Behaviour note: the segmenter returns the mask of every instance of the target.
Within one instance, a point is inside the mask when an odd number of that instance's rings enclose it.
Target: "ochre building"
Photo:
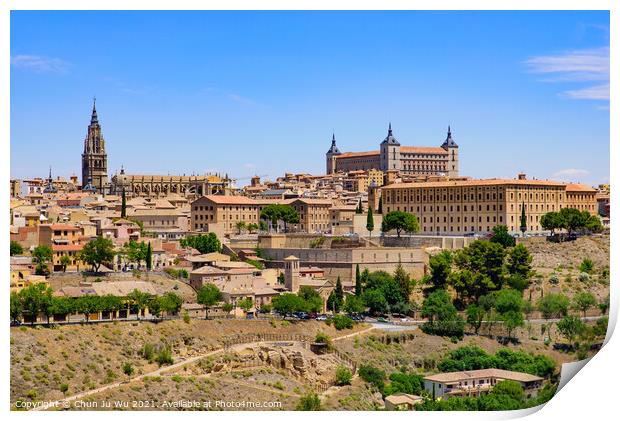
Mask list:
[[[522,175],[517,179],[454,180],[430,182],[398,183],[384,186],[381,191],[384,212],[403,211],[416,215],[420,222],[419,232],[423,234],[454,235],[490,233],[495,225],[506,225],[511,233],[520,232],[522,205],[525,209],[528,232],[541,232],[540,219],[545,213],[571,207],[595,214],[596,210],[595,190],[583,185],[541,180],[528,180]]]

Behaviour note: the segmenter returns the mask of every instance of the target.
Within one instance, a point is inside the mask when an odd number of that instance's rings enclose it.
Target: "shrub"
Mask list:
[[[586,272],[581,272],[579,275],[579,281],[584,282],[586,282],[590,280],[590,275]]]
[[[549,282],[554,285],[557,285],[559,282],[559,278],[558,274],[554,272],[554,273],[551,274],[549,278]]]
[[[296,410],[301,411],[317,411],[321,410],[321,402],[319,396],[315,393],[310,393],[301,397],[296,407]]]
[[[594,268],[594,264],[592,260],[588,258],[584,258],[581,263],[579,267],[580,272],[584,272],[588,274],[592,273],[592,272]]]
[[[153,344],[147,343],[145,344],[144,344],[141,350],[141,354],[144,358],[150,362],[154,361],[155,351]]]
[[[317,343],[321,343],[326,344],[329,348],[331,345],[331,338],[326,334],[322,332],[318,332],[315,338],[315,342]]]
[[[188,324],[190,323],[190,317],[188,312],[186,310],[183,315],[183,321]]]
[[[337,368],[335,376],[335,381],[336,385],[341,386],[347,385],[351,384],[352,376],[350,369],[344,366],[341,365]]]
[[[383,371],[371,365],[362,365],[359,370],[359,376],[365,381],[375,386],[382,392],[384,388],[384,382],[386,378],[386,373]]]
[[[157,356],[157,361],[160,366],[167,364],[173,364],[172,352],[171,351],[170,347],[166,346],[160,350]]]
[[[64,394],[68,391],[69,387],[68,384],[64,383],[59,386],[59,390]]]
[[[353,327],[353,321],[350,317],[341,315],[335,315],[332,320],[334,326],[337,330],[350,329]]]

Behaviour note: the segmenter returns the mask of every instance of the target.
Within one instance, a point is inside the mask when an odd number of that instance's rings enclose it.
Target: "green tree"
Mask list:
[[[570,303],[568,297],[562,294],[550,293],[539,299],[537,303],[537,308],[541,313],[543,317],[547,322],[547,332],[549,340],[551,340],[551,333],[549,327],[549,319],[563,317],[567,315]]]
[[[279,273],[277,278],[278,284],[284,285],[285,283],[285,276],[283,272]]]
[[[374,219],[372,209],[370,206],[368,209],[366,225],[366,228],[369,232],[369,236],[372,236],[372,231],[374,231]]]
[[[147,271],[150,271],[152,267],[152,252],[151,243],[149,242],[147,246],[147,249],[145,255],[145,259]]]
[[[123,187],[122,191],[121,202],[121,218],[126,218],[126,195],[124,187]]]
[[[197,297],[197,302],[205,307],[205,319],[208,319],[208,309],[214,305],[222,299],[222,294],[218,287],[213,284],[206,284],[201,287],[198,292]]]
[[[10,243],[10,256],[19,255],[23,254],[23,248],[19,242],[11,240]]]
[[[471,300],[476,301],[479,297],[488,293],[496,288],[496,286],[487,275],[480,273],[475,273],[467,269],[463,269],[451,273],[448,279],[448,284],[452,286],[460,299],[464,304]]]
[[[467,269],[476,274],[482,274],[488,277],[495,286],[494,288],[498,289],[502,287],[504,276],[504,263],[506,252],[504,248],[499,244],[483,240],[476,240],[467,247],[457,252],[454,259],[457,266],[461,269]]]
[[[378,368],[373,366],[369,364],[365,364],[360,367],[358,372],[360,377],[365,381],[376,387],[379,391],[383,391],[385,386],[386,373]]]
[[[216,233],[211,232],[207,234],[202,234],[190,236],[180,240],[180,245],[185,248],[186,247],[191,247],[197,250],[202,254],[205,254],[215,252],[221,252],[222,248],[221,243],[217,237]]]
[[[130,240],[129,242],[125,243],[121,251],[121,253],[129,262],[136,263],[139,269],[141,265],[141,262],[146,260],[147,245],[143,242],[138,243],[134,240]]]
[[[532,268],[532,257],[527,248],[522,244],[518,244],[509,251],[507,261],[507,269],[510,274],[515,274],[527,279],[531,276]]]
[[[451,272],[453,259],[452,253],[448,250],[445,250],[429,258],[430,278],[429,276],[428,281],[432,286],[431,290],[441,289],[445,289],[447,285],[449,276]]]
[[[399,238],[401,233],[401,232],[414,233],[419,230],[419,223],[417,217],[413,214],[401,211],[394,211],[387,213],[383,218],[381,231],[388,232],[395,229]]]
[[[409,302],[410,296],[412,292],[413,286],[413,282],[410,278],[409,274],[405,271],[401,263],[399,262],[393,276],[395,282],[398,286],[400,290],[400,294],[405,302]]]
[[[351,385],[352,376],[353,377],[350,369],[345,366],[341,365],[339,365],[336,370],[335,377],[335,384],[339,386]]]
[[[355,295],[359,297],[362,293],[362,279],[360,271],[359,264],[356,264],[355,285]]]
[[[558,212],[549,212],[541,216],[540,220],[540,224],[543,229],[550,231],[550,235],[554,235],[556,230],[562,228],[563,226],[562,218],[560,216]]]
[[[261,219],[271,221],[272,227],[275,227],[277,232],[278,221],[282,221],[284,224],[284,229],[286,233],[288,224],[295,224],[299,223],[299,214],[294,208],[289,205],[275,204],[270,204],[265,207],[261,212],[260,217]]]
[[[246,225],[245,221],[239,221],[237,222],[236,222],[235,226],[238,231],[239,236],[243,230],[246,229],[247,225]]]
[[[69,256],[65,254],[64,254],[60,257],[59,262],[60,264],[63,272],[66,272],[67,267],[70,263],[71,265],[71,260]]]
[[[133,291],[128,294],[126,298],[129,305],[133,310],[137,312],[139,320],[140,315],[147,307],[152,298],[150,294],[143,292],[139,291],[138,289],[134,289]]]
[[[281,314],[286,315],[286,314],[305,310],[306,304],[303,298],[302,298],[296,294],[290,293],[285,293],[280,295],[273,298],[272,303],[274,310]]]
[[[484,309],[476,304],[471,304],[466,308],[467,322],[473,329],[476,335],[477,335],[480,328],[484,319],[485,313]]]
[[[252,307],[253,306],[253,302],[251,298],[245,298],[237,301],[237,306],[241,308],[243,311],[247,313]]]
[[[562,208],[559,212],[559,217],[562,222],[562,228],[566,229],[569,237],[577,230],[581,229],[585,227],[589,219],[590,215],[587,211],[582,212],[577,209],[573,208]]]
[[[511,338],[512,331],[516,328],[524,325],[523,314],[523,300],[520,293],[511,289],[503,289],[496,294],[495,307],[506,329],[508,337]]]
[[[565,337],[568,340],[570,345],[574,347],[574,341],[577,336],[581,334],[586,329],[586,325],[576,316],[567,315],[560,321],[556,323],[557,328],[561,335]]]
[[[162,310],[169,314],[177,314],[181,310],[183,301],[181,297],[173,292],[166,292],[163,296],[159,297],[160,305]]]
[[[382,197],[379,197],[377,213],[379,214],[383,214],[383,204]]]
[[[321,403],[319,396],[315,393],[309,393],[301,397],[296,407],[296,411],[318,411],[322,410]]]
[[[358,214],[362,214],[363,212],[362,203],[361,198],[360,198],[356,207],[355,213]]]
[[[23,308],[22,301],[20,297],[16,291],[11,291],[10,296],[10,313],[11,321],[18,321],[22,314]]]
[[[388,304],[383,294],[380,290],[374,289],[365,289],[362,295],[363,300],[366,306],[372,314],[385,314],[388,310]]]
[[[594,233],[598,233],[603,231],[604,227],[603,226],[600,218],[596,215],[589,215],[586,220],[584,228],[589,231]],[[586,212],[588,211],[583,211]]]
[[[52,261],[53,253],[52,248],[48,246],[44,245],[40,245],[35,247],[32,253],[32,258],[34,263],[44,264]]]
[[[593,307],[596,306],[597,302],[596,297],[591,293],[583,291],[576,294],[573,298],[573,308],[579,311],[583,312],[583,316],[585,320],[585,318],[588,310]]]
[[[130,362],[125,362],[122,367],[123,372],[128,378],[129,381],[134,372],[134,368]]]
[[[24,312],[30,315],[31,319],[31,325],[35,322],[39,313],[48,311],[49,307],[51,304],[52,290],[43,283],[38,283],[34,284],[31,284],[24,288],[19,293],[19,297]]]
[[[345,301],[344,308],[347,313],[352,314],[362,313],[364,311],[365,307],[363,299],[359,296],[352,295],[348,295]]]
[[[527,221],[524,202],[522,202],[521,210],[520,225],[520,229],[523,235],[525,235],[525,233],[527,230]]]
[[[84,246],[80,254],[80,260],[84,261],[85,263],[90,264],[94,272],[98,272],[101,265],[104,264],[109,264],[113,261],[115,253],[114,252],[114,245],[110,239],[100,236],[96,239],[91,241]]]
[[[508,233],[508,227],[505,225],[498,225],[493,228],[493,235],[489,241],[500,244],[505,248],[516,246],[515,245],[516,242],[514,237]]]
[[[453,319],[456,315],[457,311],[452,302],[452,301],[446,290],[437,290],[430,294],[423,302],[421,316],[427,318],[431,321],[429,322]]]
[[[337,314],[342,309],[344,302],[344,293],[341,281],[340,276],[338,276],[334,291],[329,295],[327,303],[327,308]]]
[[[323,300],[319,293],[313,288],[309,286],[301,286],[297,294],[301,298],[304,300],[304,309],[305,311],[317,313],[323,311]]]
[[[226,313],[228,314],[229,313],[233,310],[234,307],[233,304],[229,303],[224,303],[222,306],[222,310]]]

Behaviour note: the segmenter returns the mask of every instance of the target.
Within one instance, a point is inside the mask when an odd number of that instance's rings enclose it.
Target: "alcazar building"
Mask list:
[[[336,145],[335,135],[332,139],[332,144],[326,155],[326,171],[328,175],[338,172],[345,172],[374,169],[384,171],[396,171],[408,175],[437,175],[455,177],[459,176],[459,147],[453,139],[450,127],[448,127],[447,137],[439,147],[414,146],[402,146],[394,136],[390,122],[387,137],[380,143],[379,150],[364,152],[341,152]]]

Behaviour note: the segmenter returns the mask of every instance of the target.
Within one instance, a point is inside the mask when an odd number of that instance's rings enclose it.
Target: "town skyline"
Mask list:
[[[449,124],[457,142],[466,148],[460,174],[477,178],[512,177],[522,171],[536,178],[597,184],[609,181],[608,14],[592,12],[577,14],[566,12],[553,14],[557,36],[544,29],[544,13],[411,13],[397,15],[390,13],[201,13],[191,16],[181,13],[101,13],[87,23],[93,34],[71,47],[61,41],[71,34],[54,30],[50,40],[42,39],[47,25],[85,25],[81,20],[87,12],[56,12],[55,24],[44,22],[45,13],[13,14],[12,54],[11,178],[46,177],[50,164],[55,175],[80,174],[79,155],[86,132],[92,99],[96,94],[102,129],[108,148],[110,177],[121,169],[140,174],[182,174],[227,173],[234,178],[248,178],[258,173],[274,178],[286,172],[324,174],[324,156],[334,132],[340,149],[353,151],[374,150],[392,122],[396,138],[408,145],[441,144]],[[126,35],[142,24],[134,44],[145,48],[134,55],[115,50],[120,38],[104,39],[98,30],[114,22]],[[517,29],[527,20],[528,35],[521,39],[499,33],[493,42],[481,33],[466,30],[473,22],[494,32],[501,23]],[[363,36],[358,25],[393,25],[397,34],[378,33],[374,42]],[[247,29],[216,35],[232,18],[247,23]],[[151,28],[163,22],[176,36],[167,42]],[[31,148],[44,148],[47,142],[56,145],[58,150],[25,159]],[[433,39],[416,37],[432,24],[446,31]],[[511,152],[490,160],[486,154],[499,143]],[[175,63],[185,63],[179,77],[165,77]],[[296,47],[304,49],[303,63],[295,63]],[[26,23],[36,22],[39,29],[25,35]],[[290,40],[275,39],[279,29],[290,34]],[[105,52],[86,48],[85,43],[107,47]],[[462,42],[472,46],[467,54],[457,51]],[[275,25],[274,32],[260,29],[266,23]],[[104,63],[107,59],[121,64],[114,69]],[[386,52],[369,47],[386,44]],[[287,159],[282,161],[280,150],[287,150]],[[201,50],[207,58],[190,54]],[[585,144],[593,153],[581,153]]]

